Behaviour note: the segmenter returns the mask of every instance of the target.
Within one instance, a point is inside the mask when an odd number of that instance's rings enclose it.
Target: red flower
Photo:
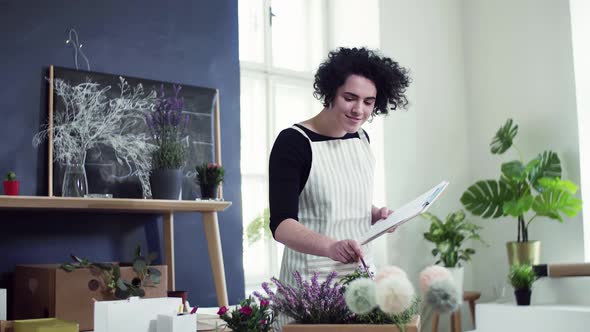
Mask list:
[[[267,300],[261,300],[260,302],[260,306],[262,307],[266,307],[269,306],[270,302]]]
[[[217,164],[213,163],[209,163],[207,167],[208,168],[218,168]]]
[[[220,316],[226,314],[226,313],[228,310],[228,308],[224,306],[223,306],[221,307],[220,307],[217,313]]]
[[[268,320],[264,319],[261,321],[261,325],[266,325],[267,321]]]
[[[239,312],[245,315],[249,316],[252,312],[252,308],[248,306],[244,306],[246,307],[241,307],[239,310]]]

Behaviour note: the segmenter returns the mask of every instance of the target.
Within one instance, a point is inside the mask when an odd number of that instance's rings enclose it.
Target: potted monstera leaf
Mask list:
[[[492,154],[503,154],[512,147],[518,152],[519,159],[506,162],[501,165],[501,172],[499,180],[485,180],[479,181],[469,187],[462,195],[461,201],[466,209],[473,214],[485,218],[497,218],[505,216],[515,217],[517,221],[517,236],[516,241],[507,243],[508,256],[510,265],[519,264],[539,264],[540,256],[540,242],[529,240],[528,231],[532,221],[541,217],[545,217],[563,222],[564,216],[573,217],[581,210],[582,202],[574,196],[578,188],[573,182],[561,179],[562,171],[560,160],[556,153],[548,150],[541,153],[526,164],[518,149],[513,142],[518,132],[518,126],[514,124],[512,119],[508,119],[504,125],[498,130],[490,145]]]

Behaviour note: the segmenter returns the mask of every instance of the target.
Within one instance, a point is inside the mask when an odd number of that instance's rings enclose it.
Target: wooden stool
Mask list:
[[[480,298],[481,294],[480,292],[470,291],[464,291],[463,296],[463,301],[467,301],[469,304],[472,321],[475,329],[475,301]],[[462,332],[461,319],[461,308],[451,314],[451,332]],[[432,316],[432,332],[438,332],[439,317],[439,312],[434,312]]]

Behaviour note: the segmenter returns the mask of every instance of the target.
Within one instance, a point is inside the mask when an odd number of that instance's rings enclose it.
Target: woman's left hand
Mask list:
[[[385,219],[390,216],[393,212],[394,211],[386,207],[379,208],[373,207],[372,212],[372,224],[374,224],[379,221]],[[395,228],[391,228],[393,229],[388,230],[389,234],[395,231]]]

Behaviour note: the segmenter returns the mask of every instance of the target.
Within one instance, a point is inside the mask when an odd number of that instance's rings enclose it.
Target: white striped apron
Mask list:
[[[353,239],[358,240],[371,226],[371,215],[373,192],[373,186],[374,160],[367,137],[362,129],[358,131],[359,138],[341,139],[313,142],[301,128],[294,126],[292,128],[298,131],[310,141],[312,155],[312,163],[308,179],[299,197],[299,211],[298,216],[299,222],[309,229],[337,240]],[[358,264],[344,264],[334,261],[329,258],[304,254],[285,247],[282,262],[280,274],[280,280],[290,285],[295,285],[292,273],[298,270],[303,279],[310,279],[314,272],[318,271],[323,281],[331,271],[336,271],[340,277],[352,272],[357,268]],[[363,249],[365,263],[372,267],[372,255],[370,246],[366,244]],[[285,321],[283,316],[279,321],[283,325]]]

